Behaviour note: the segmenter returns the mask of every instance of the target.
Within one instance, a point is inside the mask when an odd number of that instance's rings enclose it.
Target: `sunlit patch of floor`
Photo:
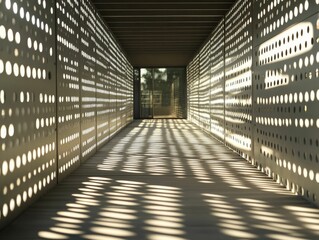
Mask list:
[[[137,122],[122,131],[95,155],[44,197],[10,226],[4,232],[0,232],[0,239],[20,239],[29,240],[38,239],[49,240],[62,239],[113,240],[194,240],[255,239],[288,240],[301,239],[319,239],[319,210],[306,202],[275,182],[214,139],[200,131],[197,127],[184,120],[146,120]],[[16,229],[23,229],[23,239]]]

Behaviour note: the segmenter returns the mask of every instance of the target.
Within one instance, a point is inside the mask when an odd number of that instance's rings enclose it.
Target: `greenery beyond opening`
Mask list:
[[[185,68],[140,68],[140,118],[184,118],[186,110],[186,92],[185,79]]]

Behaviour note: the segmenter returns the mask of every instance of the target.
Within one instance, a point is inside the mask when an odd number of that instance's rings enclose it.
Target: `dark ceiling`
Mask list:
[[[92,0],[101,15],[119,42],[134,67],[159,66],[186,66],[194,55],[204,42],[217,24],[233,5],[235,0],[168,0],[140,0],[136,1],[122,0]]]

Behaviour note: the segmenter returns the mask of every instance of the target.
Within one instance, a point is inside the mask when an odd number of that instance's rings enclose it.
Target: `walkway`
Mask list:
[[[46,195],[0,233],[0,239],[6,240],[13,239],[77,239],[100,240],[117,240],[136,239],[161,240],[264,239],[319,239],[319,210],[275,183],[238,156],[185,120],[145,120],[136,121],[115,137],[91,159],[84,164],[61,184]]]

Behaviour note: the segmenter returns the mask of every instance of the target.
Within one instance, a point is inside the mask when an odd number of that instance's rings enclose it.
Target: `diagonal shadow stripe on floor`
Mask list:
[[[0,232],[0,239],[70,239],[107,240],[146,239],[150,240],[231,239],[319,239],[319,209],[274,182],[237,155],[187,121],[183,120],[142,120],[134,122],[117,135],[94,156],[79,168],[60,184],[34,204],[11,224]]]

